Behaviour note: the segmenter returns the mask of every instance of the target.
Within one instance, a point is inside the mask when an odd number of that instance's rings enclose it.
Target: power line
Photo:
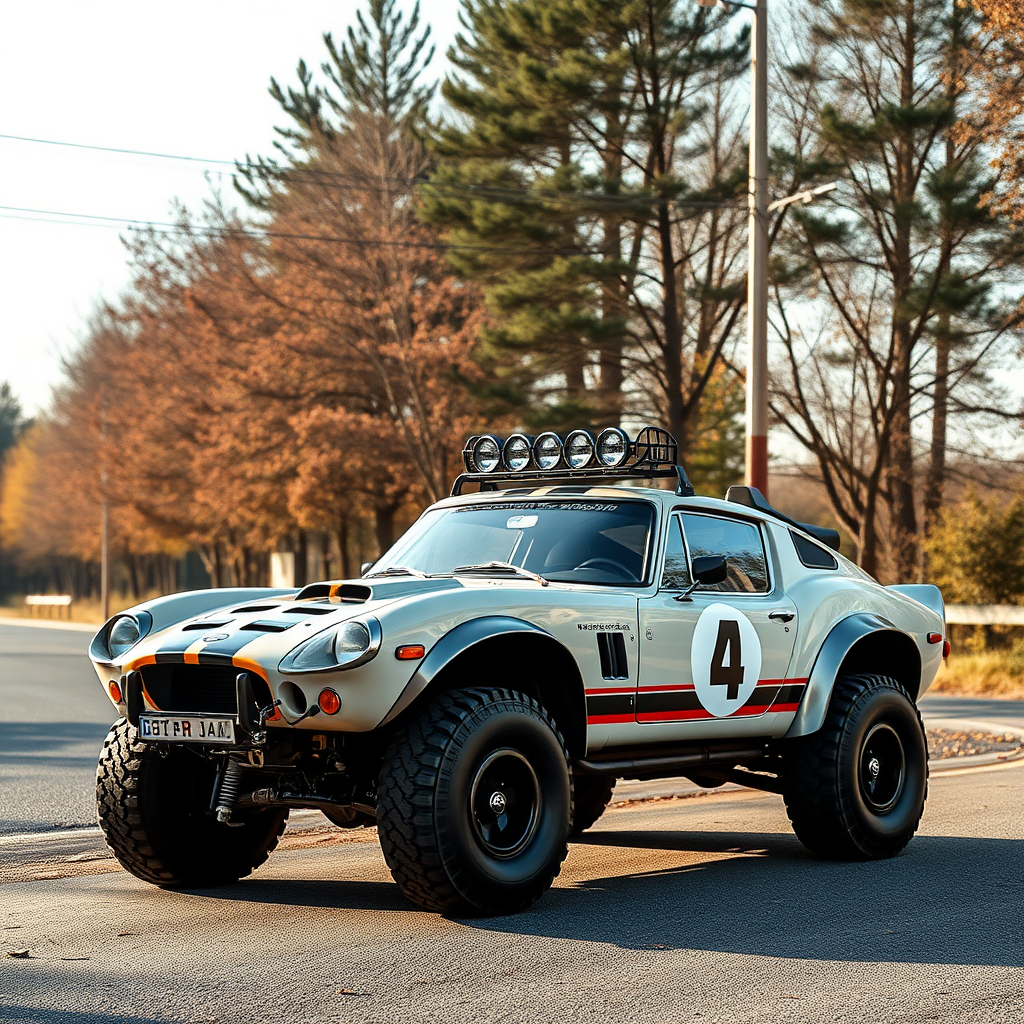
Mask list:
[[[525,186],[446,182],[421,178],[403,178],[332,171],[327,169],[301,166],[282,168],[261,158],[254,162],[192,156],[4,134],[0,134],[0,139],[33,144],[209,165],[230,166],[241,173],[250,172],[263,176],[295,181],[324,179],[350,183],[348,187],[358,190],[379,193],[400,190],[411,195],[419,185],[436,192],[474,195],[492,199],[532,200],[582,205],[617,205],[636,209],[664,204],[697,209],[745,208],[746,200],[730,202],[678,199],[664,196],[611,194],[600,192],[571,192]]]
[[[354,246],[442,251],[462,251],[521,256],[582,256],[601,255],[600,251],[582,248],[560,249],[529,249],[471,244],[338,236],[225,227],[213,228],[170,222],[149,221],[100,215],[0,205],[0,217],[74,226],[92,226],[114,228],[125,226],[133,229],[152,230],[162,234],[181,234],[213,239],[222,238],[241,238],[259,241],[272,240],[313,241]]]

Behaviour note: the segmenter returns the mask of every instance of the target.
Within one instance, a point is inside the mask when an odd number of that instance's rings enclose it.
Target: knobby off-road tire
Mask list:
[[[467,689],[438,695],[394,739],[385,757],[378,789],[378,829],[385,860],[405,896],[422,907],[443,913],[508,914],[527,908],[549,888],[568,852],[567,839],[572,818],[572,783],[566,746],[551,716],[532,698],[507,689]]]
[[[115,723],[106,737],[97,768],[97,803],[99,824],[116,859],[137,878],[162,886],[213,886],[237,881],[263,863],[276,846],[287,819],[287,809],[270,809],[247,814],[237,826],[220,823],[208,814],[214,778],[214,765],[184,747],[165,747],[163,752],[138,740],[135,729],[124,718]]]
[[[575,836],[582,833],[593,825],[603,814],[610,802],[616,781],[613,777],[599,776],[578,776],[574,777],[574,807],[571,834]]]
[[[805,846],[818,855],[838,859],[877,859],[895,856],[907,845],[919,825],[927,795],[928,765],[927,740],[919,712],[904,687],[889,677],[863,674],[841,678],[835,685],[825,722],[819,732],[793,741],[785,755],[784,799],[794,831]]]

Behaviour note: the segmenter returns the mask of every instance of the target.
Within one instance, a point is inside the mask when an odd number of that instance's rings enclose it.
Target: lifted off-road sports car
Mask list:
[[[342,829],[376,824],[385,859],[405,896],[424,908],[451,913],[505,914],[525,908],[547,891],[567,854],[567,840],[594,824],[609,802],[615,780],[684,776],[707,788],[730,781],[783,795],[795,833],[815,855],[853,859],[891,858],[911,840],[922,814],[927,790],[927,746],[916,704],[947,652],[942,596],[932,585],[883,587],[839,554],[836,532],[788,520],[751,487],[732,487],[724,501],[695,496],[666,431],[647,427],[634,439],[613,427],[599,433],[470,438],[452,495],[431,507],[360,579],[315,583],[298,590],[209,590],[162,597],[115,616],[94,636],[90,657],[119,714],[99,757],[98,818],[116,858],[135,876],[161,886],[217,886],[249,874],[274,849],[291,808],[317,808]],[[652,486],[667,477],[674,489]]]

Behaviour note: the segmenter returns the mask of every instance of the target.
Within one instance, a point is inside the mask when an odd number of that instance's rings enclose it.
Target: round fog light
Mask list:
[[[621,465],[627,458],[629,451],[629,441],[627,436],[620,428],[607,428],[600,433],[596,445],[598,459],[602,466],[609,468],[615,468]]]
[[[533,448],[535,462],[540,469],[547,471],[557,467],[562,458],[562,441],[556,434],[549,432],[539,436],[535,442]]]
[[[326,688],[320,692],[318,699],[318,704],[322,712],[328,715],[332,715],[336,714],[340,711],[342,704],[341,698],[334,689]]]
[[[503,457],[505,465],[510,471],[518,472],[528,467],[531,455],[530,439],[523,434],[513,434],[506,440],[503,450]]]
[[[588,467],[595,455],[595,445],[593,437],[586,430],[576,430],[568,435],[564,448],[566,461],[572,469],[582,469]]]
[[[471,459],[477,472],[488,473],[492,472],[499,466],[501,459],[501,447],[498,439],[491,435],[484,435],[475,442],[471,451]]]

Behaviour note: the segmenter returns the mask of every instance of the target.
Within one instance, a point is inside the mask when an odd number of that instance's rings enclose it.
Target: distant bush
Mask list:
[[[939,586],[947,603],[984,604],[1024,604],[1024,493],[1024,488],[1009,502],[999,498],[983,499],[972,491],[960,502],[944,509],[925,544],[928,561],[927,580]],[[1024,654],[1018,627],[952,627],[954,651],[959,647],[975,652],[998,648],[1004,655],[1008,646]]]
[[[974,604],[1024,604],[1024,488],[1008,503],[997,498],[985,500],[972,491],[962,501],[943,510],[925,546],[929,565],[928,580],[941,588],[947,602]]]

